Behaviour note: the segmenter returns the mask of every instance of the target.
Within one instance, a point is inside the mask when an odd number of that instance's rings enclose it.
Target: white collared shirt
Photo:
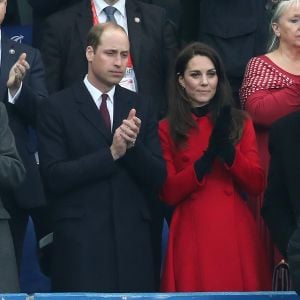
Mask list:
[[[103,93],[90,83],[86,75],[84,79],[84,83],[86,87],[91,95],[95,104],[99,110],[102,100],[102,95]],[[113,120],[113,108],[115,89],[115,85],[110,91],[106,93],[108,95],[107,102],[107,108],[110,116],[111,124],[111,128],[112,130]]]
[[[126,13],[125,4],[126,0],[119,0],[113,5],[111,5],[117,9],[117,10],[114,15],[115,18],[118,25],[122,26],[128,34],[127,18]],[[99,23],[105,23],[107,18],[107,16],[103,10],[105,7],[110,6],[103,0],[94,0],[96,11],[98,17]]]

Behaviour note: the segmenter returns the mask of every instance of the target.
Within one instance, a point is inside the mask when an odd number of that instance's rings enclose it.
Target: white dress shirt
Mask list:
[[[102,95],[103,93],[90,83],[86,75],[84,79],[84,83],[86,87],[91,95],[95,104],[99,110],[102,100]],[[110,116],[111,124],[111,129],[112,131],[113,119],[113,107],[115,90],[115,85],[110,91],[106,93],[108,95],[107,102],[107,108]]]
[[[111,5],[117,9],[115,13],[114,14],[117,24],[124,28],[128,35],[127,17],[126,15],[125,4],[125,0],[119,0],[113,5]],[[107,18],[106,14],[103,10],[105,7],[110,6],[103,0],[94,0],[96,11],[98,17],[99,23],[105,23]]]

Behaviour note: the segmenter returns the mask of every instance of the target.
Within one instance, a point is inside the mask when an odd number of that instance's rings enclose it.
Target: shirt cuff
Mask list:
[[[8,102],[12,104],[16,104],[15,103],[19,96],[21,92],[22,88],[22,81],[21,84],[18,90],[14,96],[12,96],[8,88]]]

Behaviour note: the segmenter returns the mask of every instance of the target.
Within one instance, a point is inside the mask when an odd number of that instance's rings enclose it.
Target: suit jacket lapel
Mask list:
[[[87,34],[93,25],[92,20],[92,13],[90,5],[90,1],[85,1],[83,2],[82,3],[82,7],[81,11],[78,12],[78,18],[76,18],[76,25],[78,29],[79,33],[79,36],[83,46],[83,49],[85,49],[86,41]]]
[[[94,126],[105,138],[110,144],[112,140],[112,135],[110,131],[106,126],[104,122],[101,117],[100,113],[88,91],[83,82],[73,86],[73,90],[76,104],[77,104],[80,113],[84,116],[86,120]]]
[[[17,54],[15,50],[14,49],[14,42],[13,42],[5,36],[4,35],[2,31],[1,46],[1,57],[0,78],[0,100],[2,101],[6,98],[5,94],[7,93],[7,89],[6,84],[8,77],[10,69],[17,59]]]
[[[139,8],[136,2],[132,0],[133,1],[126,1],[126,8],[127,20],[128,32],[130,43],[130,50],[134,68],[136,69],[139,64],[141,53],[140,49],[142,44],[141,40],[142,34],[142,25],[144,21]]]

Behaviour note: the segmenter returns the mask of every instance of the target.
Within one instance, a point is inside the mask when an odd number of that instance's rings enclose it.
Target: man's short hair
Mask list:
[[[126,34],[127,36],[127,34],[123,27],[113,22],[109,22],[105,23],[99,24],[93,26],[90,30],[87,36],[87,42],[86,46],[91,46],[95,52],[97,48],[100,44],[101,46],[101,38],[104,31],[110,28],[113,29],[120,30]]]

